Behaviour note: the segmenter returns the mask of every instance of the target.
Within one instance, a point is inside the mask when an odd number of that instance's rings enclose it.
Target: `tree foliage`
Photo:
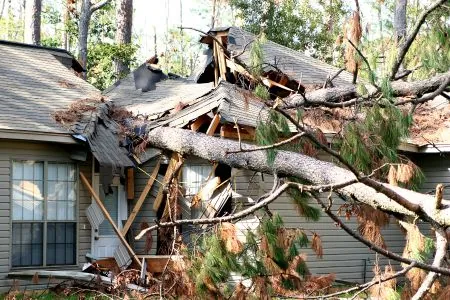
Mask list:
[[[332,61],[333,46],[336,39],[342,29],[343,22],[348,12],[345,2],[340,0],[332,1],[286,0],[280,1],[272,0],[231,0],[230,3],[237,11],[237,16],[243,20],[243,28],[255,34],[259,34],[263,30],[269,40],[270,40],[295,50],[305,51],[309,51],[313,56],[318,57],[326,61]]]

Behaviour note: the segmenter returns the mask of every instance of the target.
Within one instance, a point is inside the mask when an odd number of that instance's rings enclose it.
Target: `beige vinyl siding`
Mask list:
[[[337,279],[346,281],[359,282],[371,280],[373,276],[372,270],[377,258],[368,248],[350,236],[345,232],[335,226],[330,218],[323,214],[318,222],[309,221],[299,215],[293,202],[284,194],[269,205],[270,210],[279,214],[287,227],[299,227],[305,229],[310,236],[310,231],[315,231],[321,236],[324,252],[323,259],[318,258],[311,249],[307,248],[302,249],[307,255],[307,260],[311,273],[316,274],[324,274],[335,273]],[[270,191],[273,185],[273,177],[268,175],[254,174],[254,172],[243,170],[235,170],[236,177],[234,179],[236,191],[245,196],[251,197],[255,200],[260,196]],[[383,235],[389,250],[402,254],[404,243],[404,236],[394,221],[393,223],[383,230]],[[335,211],[344,202],[337,197],[334,197],[333,207]],[[355,218],[347,221],[344,216],[345,223],[356,230],[357,224]],[[387,264],[387,260],[379,256],[380,264]],[[326,202],[328,194],[321,197]]]
[[[56,161],[70,161],[70,147],[66,147],[58,144],[42,143],[22,142],[6,140],[0,141],[0,292],[4,292],[9,290],[14,280],[7,279],[7,275],[10,270],[11,244],[10,235],[11,237],[11,205],[10,190],[11,160],[16,159],[41,160]],[[78,215],[79,215],[77,243],[78,251],[78,265],[81,266],[85,261],[85,254],[90,251],[91,237],[91,232],[89,224],[85,216],[84,210],[91,201],[87,191],[81,186],[79,181],[78,202]],[[83,163],[79,164],[79,169],[84,172],[87,177],[90,178],[91,163],[88,161]],[[31,282],[19,280],[19,289],[28,289],[32,288]],[[59,269],[66,270],[71,267],[63,266],[65,267],[53,267],[50,269]],[[48,280],[42,278],[41,283],[46,285]],[[76,270],[80,267],[74,267]]]
[[[156,212],[154,212],[153,207],[154,200],[158,192],[160,184],[156,181],[155,181],[141,208],[134,221],[131,228],[133,236],[135,236],[140,232],[142,223],[147,222],[150,226],[154,224],[154,220],[156,220]],[[136,202],[139,198],[149,178],[147,174],[138,169],[135,169],[135,197],[133,201],[129,202],[129,211],[131,212]],[[147,173],[150,175],[153,171],[159,158],[154,158],[139,167]],[[137,254],[145,254],[145,241],[146,237],[143,237],[140,241],[134,241],[133,247]],[[152,231],[152,246],[149,254],[156,254],[157,236],[157,230]],[[161,176],[157,179],[161,181]]]

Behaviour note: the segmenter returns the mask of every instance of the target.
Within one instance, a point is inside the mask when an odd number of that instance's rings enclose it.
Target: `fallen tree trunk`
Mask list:
[[[321,89],[304,94],[306,95],[295,94],[282,100],[286,103],[279,108],[294,108],[304,106],[318,106],[325,105],[328,103],[339,103],[361,97],[368,96],[359,94],[356,85],[349,85],[340,87]],[[391,82],[392,90],[392,96],[396,97],[415,96],[419,97],[424,94],[432,92],[436,90],[450,78],[450,71],[424,80],[410,82],[400,81]],[[366,87],[369,96],[375,96],[378,92],[375,87],[368,85]]]
[[[323,161],[298,153],[283,151],[278,151],[274,163],[269,166],[265,151],[260,151],[229,153],[227,152],[235,152],[240,149],[239,142],[208,136],[204,134],[176,128],[161,127],[151,130],[148,134],[148,144],[154,147],[173,151],[186,155],[193,155],[208,160],[225,164],[237,168],[242,168],[269,174],[276,173],[281,176],[293,176],[307,181],[316,185],[333,185],[356,178],[353,173],[332,163]],[[363,183],[357,183],[335,190],[349,199],[353,199],[389,213],[403,219],[413,219],[417,217],[416,213]],[[441,225],[450,225],[450,201],[444,200],[440,210],[435,208],[434,197],[382,183],[384,186],[406,199],[408,206],[418,207],[425,216]],[[255,149],[254,145],[242,144],[243,149]]]

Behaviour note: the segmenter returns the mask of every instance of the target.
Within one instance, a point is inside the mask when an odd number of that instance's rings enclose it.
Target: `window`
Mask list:
[[[12,267],[64,265],[72,265],[76,263],[76,204],[77,178],[76,165],[69,163],[63,163],[28,161],[13,161],[12,167]]]
[[[185,165],[182,171],[182,181],[183,185],[186,189],[186,196],[191,196],[195,195],[206,182],[206,180],[210,174],[212,170],[212,165]]]

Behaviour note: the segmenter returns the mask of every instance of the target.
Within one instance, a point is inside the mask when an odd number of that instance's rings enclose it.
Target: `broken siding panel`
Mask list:
[[[11,244],[11,221],[10,217],[11,211],[10,185],[11,164],[11,160],[15,158],[19,159],[42,160],[69,160],[70,149],[56,144],[20,142],[2,140],[0,144],[0,186],[2,191],[0,194],[0,286],[0,292],[5,292],[9,290],[13,282],[12,280],[7,278],[7,274],[10,270]],[[83,187],[79,185],[79,200],[78,205],[79,209],[78,252],[78,261],[81,265],[85,261],[84,254],[90,250],[90,236],[91,232],[87,221],[84,216],[85,203],[91,199]],[[80,163],[80,170],[90,174],[90,162]],[[22,289],[26,286],[30,289],[30,281],[18,281]],[[60,268],[65,270],[73,267],[64,266]],[[86,224],[86,229],[83,229],[83,224]],[[47,281],[42,281],[42,285],[47,283]]]

